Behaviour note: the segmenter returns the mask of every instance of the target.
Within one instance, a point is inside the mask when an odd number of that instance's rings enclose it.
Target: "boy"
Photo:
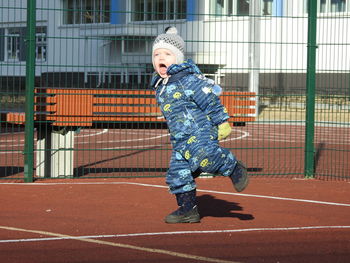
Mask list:
[[[206,78],[191,60],[184,62],[184,41],[177,33],[176,27],[168,27],[164,34],[160,34],[154,41],[152,53],[152,61],[155,72],[151,84],[155,89],[157,102],[167,122],[173,149],[168,172],[166,178],[171,193],[175,194],[179,208],[164,218],[166,223],[192,223],[201,222],[196,201],[196,186],[194,178],[202,172],[222,175],[230,177],[236,191],[240,192],[245,189],[249,181],[246,168],[241,162],[236,160],[232,153],[219,145],[219,140],[226,138],[231,133],[231,127],[227,121],[229,117],[226,110],[213,90],[218,87],[213,81]]]

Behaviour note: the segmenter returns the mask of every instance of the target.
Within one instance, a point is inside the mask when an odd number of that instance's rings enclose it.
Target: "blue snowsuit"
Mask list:
[[[214,85],[213,81],[205,78],[193,61],[189,60],[181,64],[174,64],[169,67],[167,71],[169,78],[163,79],[157,74],[154,75],[151,82],[156,91],[156,98],[162,112],[166,120],[170,134],[170,138],[173,148],[170,164],[166,179],[168,185],[171,193],[176,194],[190,191],[196,189],[195,177],[203,172],[228,176],[232,174],[236,164],[236,159],[230,151],[224,148],[220,147],[218,139],[218,125],[228,120],[228,116],[226,108],[222,105],[218,96],[214,94],[212,88]]]

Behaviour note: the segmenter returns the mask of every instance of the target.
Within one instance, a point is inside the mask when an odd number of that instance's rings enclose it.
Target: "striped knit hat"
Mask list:
[[[158,35],[153,44],[152,53],[153,54],[156,49],[158,49],[162,48],[170,50],[176,57],[176,64],[180,64],[184,62],[184,53],[185,45],[184,41],[177,33],[177,29],[174,27],[169,27],[165,29],[165,33]],[[153,61],[153,55],[152,57],[152,63]]]

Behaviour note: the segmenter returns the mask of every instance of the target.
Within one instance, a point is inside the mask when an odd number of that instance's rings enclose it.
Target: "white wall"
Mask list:
[[[151,54],[128,56],[121,56],[120,50],[121,46],[113,41],[108,46],[106,40],[97,39],[102,35],[108,38],[127,34],[155,36],[164,30],[168,23],[167,21],[157,23],[118,25],[84,25],[80,26],[68,25],[62,25],[62,13],[56,11],[62,8],[61,1],[36,1],[40,8],[37,12],[38,25],[46,25],[48,38],[47,61],[37,64],[36,72],[37,76],[44,72],[80,72],[107,71],[111,69],[103,69],[104,65],[116,65],[116,70],[129,58],[134,65],[147,63],[151,63]],[[190,22],[178,22],[176,26],[181,34],[187,42],[187,55],[200,64],[217,64],[224,68],[223,72],[248,72],[249,43],[249,19],[245,17],[234,17],[219,19],[206,16],[206,20]],[[285,17],[265,17],[261,19],[260,43],[260,72],[305,72],[307,57],[307,19],[303,0],[286,0],[284,6]],[[350,59],[350,50],[349,17],[334,17],[320,16],[317,25],[318,32],[317,41],[319,47],[317,51],[317,66],[319,71],[349,71]],[[10,6],[18,9],[0,9],[0,27],[5,28],[16,26],[26,26],[26,1],[12,0],[1,0]],[[17,75],[24,75],[24,62],[19,66],[0,66],[0,74],[12,76]],[[205,6],[201,5],[200,12],[206,12]],[[48,4],[53,10],[47,10]]]

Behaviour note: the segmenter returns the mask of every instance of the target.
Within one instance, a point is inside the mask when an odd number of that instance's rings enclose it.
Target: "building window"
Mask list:
[[[5,46],[0,43],[0,47],[4,47],[5,49],[5,59],[8,61],[26,61],[26,49],[25,40],[27,31],[25,27],[19,27],[17,28],[8,28],[7,33],[5,37]],[[36,27],[36,39],[35,56],[37,62],[42,62],[46,61],[47,55],[47,44],[46,27]]]
[[[210,7],[211,9],[210,13],[214,16],[248,16],[249,12],[250,0],[212,0],[211,3],[212,3]],[[261,15],[272,15],[272,12],[273,0],[260,0],[261,2]]]
[[[123,48],[123,53],[129,53],[140,54],[151,53],[152,42],[153,38],[138,36],[139,37],[127,36],[123,38],[124,43]]]
[[[249,4],[250,0],[238,0],[237,3],[237,15],[249,15]]]
[[[39,27],[37,28],[36,29],[36,61],[41,62],[45,62],[47,57],[47,40],[46,31],[46,27]]]
[[[234,15],[233,3],[232,1],[222,0],[216,0],[212,3],[214,4],[214,11],[216,15],[227,15],[229,16]]]
[[[102,23],[110,23],[110,0],[64,0],[63,19],[63,24],[81,24]]]
[[[350,1],[344,0],[319,0],[318,5],[318,12],[323,13],[331,13],[346,12],[350,12]],[[309,0],[305,1],[305,7],[307,13],[308,11],[308,1]]]
[[[6,47],[7,53],[7,60],[14,61],[19,61],[20,59],[20,29],[18,28],[9,28],[8,30]]]
[[[273,0],[264,0],[262,4],[263,4],[262,7],[262,15],[266,16],[271,15],[272,15],[272,12]]]
[[[131,10],[132,14],[131,19],[133,21],[146,21],[165,20],[169,20],[186,19],[186,0],[132,0]]]
[[[346,10],[346,4],[350,5],[348,4],[350,3],[346,3],[346,0],[321,0],[320,3],[320,11],[321,13],[326,12],[345,12]]]

